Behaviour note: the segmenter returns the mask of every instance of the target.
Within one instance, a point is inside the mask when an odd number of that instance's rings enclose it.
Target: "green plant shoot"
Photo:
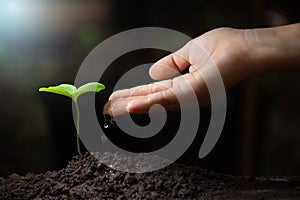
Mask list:
[[[105,89],[105,87],[103,84],[95,82],[91,82],[84,85],[83,85],[77,89],[76,87],[70,84],[61,84],[57,86],[44,87],[40,87],[39,92],[46,92],[53,93],[69,97],[70,98],[74,101],[76,109],[76,118],[77,140],[77,148],[79,155],[83,155],[81,151],[80,144],[80,111],[79,109],[77,100],[80,95],[89,92],[98,92]]]

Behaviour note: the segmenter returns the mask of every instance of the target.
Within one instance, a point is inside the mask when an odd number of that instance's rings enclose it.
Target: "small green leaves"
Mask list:
[[[90,82],[92,83],[86,83],[88,84],[83,85],[76,90],[78,91],[76,91],[72,94],[74,99],[77,99],[79,95],[89,92],[98,92],[105,89],[105,86],[103,84],[95,82]]]
[[[48,92],[62,95],[72,98],[72,94],[77,90],[75,86],[68,84],[61,84],[57,86],[51,86],[47,88],[43,87],[39,89],[39,92]]]
[[[46,92],[58,94],[71,98],[76,102],[79,95],[89,92],[98,92],[105,89],[105,87],[103,84],[95,82],[90,82],[92,83],[88,83],[78,88],[78,89],[74,86],[70,84],[61,84],[57,86],[51,86],[47,88],[43,87],[39,89],[39,92]]]

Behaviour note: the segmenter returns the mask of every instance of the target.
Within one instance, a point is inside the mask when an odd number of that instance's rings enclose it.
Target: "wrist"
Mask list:
[[[300,24],[291,25],[271,28],[249,29],[244,31],[245,38],[247,42],[249,49],[248,55],[251,61],[252,68],[253,73],[261,73],[280,70],[283,69],[290,69],[299,67],[300,61],[300,40],[296,39],[300,36]]]

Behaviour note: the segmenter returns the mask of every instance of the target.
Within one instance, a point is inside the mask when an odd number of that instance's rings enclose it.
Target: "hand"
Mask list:
[[[146,113],[153,104],[161,104],[168,110],[177,109],[179,105],[175,93],[185,99],[188,104],[191,93],[196,93],[200,105],[209,102],[209,94],[203,77],[214,72],[212,64],[217,67],[224,81],[224,86],[229,87],[245,77],[252,73],[249,67],[250,61],[247,56],[248,46],[242,30],[226,28],[221,28],[209,32],[188,42],[184,47],[173,53],[163,58],[157,62],[151,67],[149,72],[151,77],[155,80],[162,80],[154,83],[117,91],[110,96],[109,101],[104,108],[104,113],[114,116],[129,113]],[[172,77],[188,67],[190,72],[172,79],[164,80],[165,79]],[[192,87],[194,91],[190,89]]]
[[[300,46],[299,42],[292,42],[287,39],[292,35],[294,39],[299,33],[299,24],[276,28],[240,30],[228,28],[221,28],[210,31],[201,36],[190,41],[182,48],[158,61],[151,67],[149,72],[151,77],[155,80],[164,80],[154,83],[117,91],[112,94],[104,107],[104,113],[113,116],[129,113],[144,113],[148,112],[150,107],[155,104],[161,104],[168,110],[177,109],[179,106],[176,96],[184,99],[189,107],[189,100],[192,94],[195,93],[200,105],[209,102],[209,94],[203,77],[214,77],[220,74],[223,80],[225,87],[228,88],[250,75],[260,72],[267,71],[277,65],[271,60],[276,60],[276,63],[283,63],[288,61],[292,64],[299,64],[299,53],[296,54],[294,50],[298,50]],[[189,66],[189,73],[173,78],[172,77],[187,68]],[[290,35],[286,34],[289,29]],[[288,47],[292,48],[287,52]],[[218,70],[213,70],[216,66]]]

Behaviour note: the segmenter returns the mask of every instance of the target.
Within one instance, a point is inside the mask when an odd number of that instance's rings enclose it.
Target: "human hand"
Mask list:
[[[157,62],[151,67],[149,72],[151,77],[155,80],[164,80],[150,84],[117,91],[112,94],[104,107],[104,113],[113,116],[129,113],[147,113],[153,104],[162,104],[168,111],[179,108],[178,98],[183,99],[189,107],[192,94],[197,94],[198,104],[199,105],[209,102],[209,93],[204,79],[217,77],[221,75],[225,88],[228,88],[250,75],[264,72],[290,68],[299,68],[300,64],[300,40],[295,39],[300,35],[300,24],[294,24],[285,26],[270,28],[241,30],[229,28],[219,28],[206,33],[192,40],[179,50],[163,58]],[[174,78],[175,75],[187,68],[189,66],[189,73]]]
[[[184,100],[187,106],[191,106],[190,98],[192,94],[196,94],[199,104],[206,104],[209,100],[209,93],[205,81],[203,77],[213,77],[218,75],[214,69],[216,66],[223,79],[225,87],[229,87],[245,77],[252,73],[250,67],[250,59],[248,56],[248,48],[247,41],[244,36],[243,30],[227,28],[221,28],[209,32],[199,37],[192,40],[179,50],[163,58],[157,62],[151,67],[149,72],[151,77],[155,80],[163,80],[151,84],[139,86],[133,88],[116,91],[110,97],[108,102],[104,108],[104,113],[113,116],[129,113],[144,113],[148,112],[151,106],[155,104],[161,104],[168,110],[173,110],[178,108],[179,104],[177,99],[178,95]],[[187,68],[189,66],[189,73],[170,79],[180,72]]]

